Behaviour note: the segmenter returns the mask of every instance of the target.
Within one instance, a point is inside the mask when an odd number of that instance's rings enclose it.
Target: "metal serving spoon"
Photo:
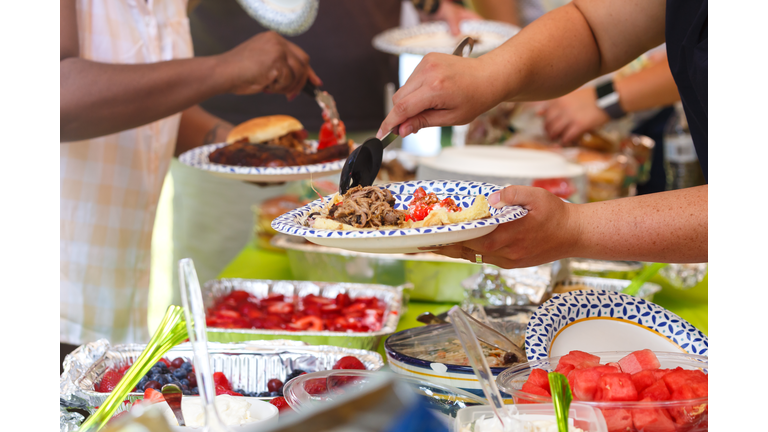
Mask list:
[[[398,136],[396,132],[398,127],[395,127],[381,139],[373,137],[367,140],[350,154],[347,158],[344,166],[340,175],[339,193],[343,195],[351,188],[359,185],[364,187],[372,185],[381,167],[383,153],[383,149],[393,142]],[[475,41],[472,37],[465,37],[457,46],[452,55],[463,57],[464,48],[468,45],[469,49],[468,55],[471,54]]]
[[[177,420],[179,426],[185,426],[185,422],[183,416],[181,404],[182,400],[182,391],[176,384],[167,384],[162,387],[161,392],[167,404],[168,404]]]

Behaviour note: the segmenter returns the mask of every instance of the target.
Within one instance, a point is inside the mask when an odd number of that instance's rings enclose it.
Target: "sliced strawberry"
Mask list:
[[[336,297],[335,301],[337,306],[341,308],[345,307],[351,303],[351,300],[347,293],[341,293],[336,296]]]
[[[251,296],[248,292],[240,290],[236,290],[228,294],[225,298],[234,300],[236,303],[240,303],[245,301]]]
[[[144,398],[143,400],[153,404],[155,403],[164,402],[165,400],[161,392],[159,392],[151,388],[147,388],[144,393]]]
[[[332,369],[355,369],[366,370],[365,365],[357,358],[353,356],[344,356],[337,361],[334,365]]]
[[[289,405],[284,397],[281,396],[273,398],[270,402],[271,404],[277,407],[279,412],[284,412],[293,411],[291,407]]]
[[[124,375],[120,373],[116,370],[112,369],[108,369],[101,381],[99,391],[102,392],[109,392],[113,391]]]
[[[119,369],[118,368],[118,373],[122,375],[124,375],[127,370],[133,365],[131,364],[129,364],[124,366]]]
[[[241,314],[239,312],[230,310],[221,310],[217,312],[219,316],[232,319],[241,318]]]
[[[314,316],[305,316],[288,325],[298,330],[321,331],[323,330],[323,324],[322,320],[318,317]]]
[[[221,386],[225,389],[228,390],[232,390],[231,386],[228,380],[225,375],[221,372],[215,372],[213,375],[213,379],[216,386]]]
[[[268,313],[273,314],[288,314],[292,313],[294,308],[293,304],[284,302],[277,302],[270,304],[267,308]]]

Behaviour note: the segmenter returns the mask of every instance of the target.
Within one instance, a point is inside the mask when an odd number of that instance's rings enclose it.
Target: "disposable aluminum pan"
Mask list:
[[[355,356],[370,370],[380,370],[384,364],[381,355],[371,351],[330,346],[310,346],[298,341],[277,340],[230,344],[209,342],[208,347],[213,372],[223,372],[228,379],[233,389],[241,389],[249,393],[267,391],[268,380],[275,378],[282,380],[295,368],[310,372],[330,370],[336,361],[345,356]],[[147,345],[131,344],[110,346],[106,339],[89,344],[88,348],[72,354],[65,363],[65,372],[62,376],[61,385],[61,405],[84,408],[92,413],[103,404],[109,394],[93,391],[94,383],[99,382],[109,368],[120,368],[137,359]],[[171,360],[178,357],[194,362],[194,355],[190,343],[183,343],[171,349],[164,357]],[[143,398],[143,393],[129,393],[127,400],[132,401]],[[101,353],[98,357],[83,355],[83,350],[94,354]],[[77,371],[85,371],[78,376]],[[121,406],[119,410],[124,410],[126,406]]]
[[[272,238],[271,245],[286,251],[293,275],[296,279],[307,280],[382,284],[395,286],[410,283],[413,287],[409,294],[411,299],[416,300],[440,302],[461,302],[464,298],[464,289],[460,282],[481,270],[477,264],[432,253],[408,254],[378,254],[357,252],[311,244],[300,238],[280,234]]]
[[[630,280],[580,276],[570,276],[555,286],[553,293],[556,294],[574,290],[578,286],[585,286],[592,289],[619,292],[630,284]],[[641,287],[636,296],[644,299],[648,301],[652,301],[655,294],[661,290],[661,286],[654,283],[646,282]]]
[[[568,261],[568,266],[572,274],[576,276],[589,276],[618,279],[630,279],[637,275],[644,267],[643,262],[631,261],[614,261],[596,260],[577,258],[570,258]]]
[[[220,279],[207,282],[202,289],[206,309],[211,308],[217,301],[235,290],[247,291],[259,298],[267,297],[271,293],[302,297],[311,294],[334,299],[339,293],[347,293],[351,298],[362,297],[376,297],[386,304],[382,327],[379,331],[365,332],[309,331],[294,331],[255,329],[229,329],[208,327],[208,340],[215,342],[240,342],[254,340],[270,340],[277,339],[298,340],[313,345],[331,345],[348,348],[376,350],[382,337],[395,332],[402,311],[404,286],[394,286],[366,284],[304,281],[230,279]]]

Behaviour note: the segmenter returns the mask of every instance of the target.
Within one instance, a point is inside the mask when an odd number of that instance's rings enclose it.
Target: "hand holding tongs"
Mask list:
[[[373,138],[368,139],[348,156],[340,176],[339,193],[343,195],[351,188],[359,185],[364,187],[371,186],[376,178],[381,167],[383,154],[383,150],[398,137],[397,132],[399,126],[394,128],[381,139]],[[469,54],[471,54],[475,41],[472,37],[465,37],[457,46],[452,55],[463,56],[463,50],[469,44]]]

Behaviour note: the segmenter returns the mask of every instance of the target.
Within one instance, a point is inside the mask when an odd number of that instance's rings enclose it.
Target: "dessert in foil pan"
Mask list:
[[[310,346],[300,341],[280,340],[269,340],[244,343],[223,343],[209,342],[208,347],[213,372],[223,372],[233,388],[242,389],[250,393],[267,391],[268,380],[278,377],[284,377],[296,369],[311,372],[330,369],[342,357],[353,356],[359,359],[367,369],[373,371],[381,369],[384,364],[381,355],[371,351],[330,346]],[[111,346],[105,338],[78,348],[66,358],[60,384],[60,402],[61,406],[88,409],[92,414],[110,394],[94,391],[94,384],[100,381],[109,368],[119,368],[135,361],[145,348],[144,344],[128,344]],[[194,355],[190,343],[183,343],[169,350],[165,357],[173,359],[179,357],[194,363]],[[143,398],[143,393],[129,393],[127,400],[132,401]],[[117,411],[126,409],[126,404]]]
[[[268,340],[279,339],[298,340],[314,345],[331,345],[348,348],[376,350],[382,337],[394,333],[403,310],[403,291],[406,286],[395,286],[367,284],[301,281],[230,279],[221,279],[206,282],[202,289],[206,309],[213,307],[219,300],[236,290],[248,292],[259,298],[265,298],[272,294],[281,294],[294,300],[311,295],[332,299],[343,293],[348,295],[353,300],[358,297],[374,297],[386,304],[380,329],[376,331],[361,332],[341,331],[308,331],[272,330],[253,328],[220,328],[208,326],[208,340],[218,342],[239,342],[253,340]]]

